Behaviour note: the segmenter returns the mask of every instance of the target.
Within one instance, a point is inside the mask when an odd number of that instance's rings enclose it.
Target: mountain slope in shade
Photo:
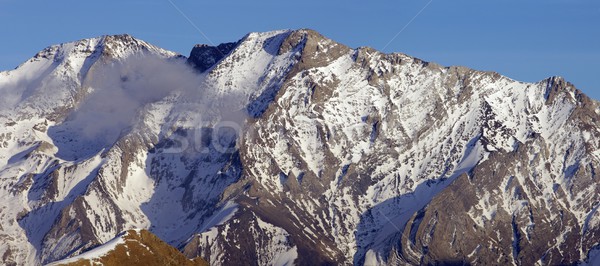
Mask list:
[[[0,91],[4,96],[0,111],[0,218],[0,256],[6,264],[43,264],[75,256],[132,228],[145,228],[190,258],[203,257],[213,264],[291,265],[342,264],[360,265],[461,263],[474,264],[552,265],[584,262],[599,244],[600,227],[598,165],[600,158],[599,104],[557,76],[535,83],[522,83],[493,72],[483,72],[460,67],[444,67],[402,54],[384,54],[370,48],[349,48],[310,30],[288,30],[249,34],[237,42],[216,46],[196,45],[188,59],[126,35],[100,37],[49,47],[13,71],[0,72]]]
[[[208,263],[200,258],[196,258],[192,260],[187,258],[176,249],[170,246],[146,230],[129,230],[111,241],[82,254],[68,259],[55,262],[48,265],[62,265],[66,266],[87,265],[99,264],[108,266],[113,265],[145,265],[150,266],[155,265],[159,266],[168,265],[208,265]]]

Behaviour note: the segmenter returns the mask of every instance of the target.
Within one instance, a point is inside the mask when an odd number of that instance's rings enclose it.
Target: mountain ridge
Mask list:
[[[208,265],[208,263],[200,258],[188,259],[185,257],[174,248],[168,245],[146,230],[130,230],[120,234],[111,241],[75,257],[51,263],[47,266],[66,265],[85,265],[97,263],[104,265]]]

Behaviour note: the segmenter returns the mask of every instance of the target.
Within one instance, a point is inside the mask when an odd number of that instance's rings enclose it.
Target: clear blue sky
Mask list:
[[[261,0],[257,1],[223,1],[171,0],[208,37],[209,41],[166,0],[130,1],[84,1],[58,0],[54,1],[0,0],[0,70],[12,69],[45,47],[53,44],[108,34],[128,33],[161,47],[187,55],[195,43],[216,43],[236,41],[248,32],[281,29],[312,28],[337,41],[353,47],[368,46],[387,52],[400,52],[445,65],[462,65],[481,70],[493,70],[517,80],[536,81],[555,75],[563,76],[595,99],[600,99],[600,9],[600,0],[514,0],[492,1],[473,0],[355,1],[320,0],[294,1]]]

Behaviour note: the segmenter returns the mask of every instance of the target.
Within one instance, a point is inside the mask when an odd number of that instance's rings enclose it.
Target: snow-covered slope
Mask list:
[[[238,42],[213,47],[197,45],[189,59],[153,46],[127,35],[109,36],[49,47],[13,71],[0,73],[0,91],[3,95],[0,111],[0,198],[0,255],[7,264],[41,264],[74,256],[89,248],[105,243],[127,229],[145,228],[191,257],[202,256],[214,264],[248,263],[263,265],[316,264],[360,264],[462,262],[488,264],[566,264],[585,260],[589,251],[599,244],[598,185],[598,104],[558,77],[530,84],[512,80],[496,73],[436,65],[402,54],[384,54],[369,48],[352,49],[309,30],[250,33]]]

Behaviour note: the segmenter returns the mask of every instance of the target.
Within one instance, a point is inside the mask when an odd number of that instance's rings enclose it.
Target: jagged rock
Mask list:
[[[238,43],[228,43],[220,44],[217,46],[211,46],[204,44],[199,44],[195,46],[190,53],[188,60],[189,63],[201,72],[204,72],[230,53],[235,47]]]

